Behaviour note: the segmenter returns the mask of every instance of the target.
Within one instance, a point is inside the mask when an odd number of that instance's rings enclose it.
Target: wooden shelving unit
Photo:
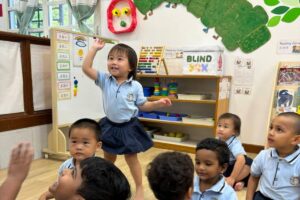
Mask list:
[[[229,100],[229,90],[231,82],[231,76],[214,76],[192,75],[168,75],[146,74],[138,74],[137,77],[139,82],[144,86],[149,86],[154,80],[154,78],[159,78],[165,82],[168,82],[168,80],[175,80],[180,82],[178,88],[178,93],[182,93],[187,92],[184,90],[189,90],[189,92],[197,93],[208,92],[213,94],[211,99],[197,100],[178,99],[172,98],[171,100],[173,104],[179,104],[181,109],[189,105],[193,106],[198,109],[210,107],[214,109],[209,115],[215,119],[217,119],[223,112],[228,112]],[[194,129],[201,134],[201,130],[205,129],[209,129],[212,133],[211,137],[215,137],[216,121],[211,125],[195,123],[185,123],[181,121],[171,121],[155,119],[152,119],[140,117],[140,121],[146,126],[150,126],[161,127],[165,126],[178,127],[182,127],[186,129]],[[193,153],[195,152],[195,147],[198,141],[192,138],[182,142],[173,142],[155,139],[153,139],[155,147],[160,148],[168,149]],[[161,97],[152,96],[147,98],[150,101],[155,101],[161,98]],[[227,91],[224,91],[224,85],[228,84]],[[179,112],[171,107],[172,111],[176,113]],[[202,113],[197,113],[198,115],[202,115]]]

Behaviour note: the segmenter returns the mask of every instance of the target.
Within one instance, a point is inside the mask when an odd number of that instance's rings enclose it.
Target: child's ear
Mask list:
[[[300,144],[300,135],[297,135],[293,137],[292,143],[293,145],[297,145]]]
[[[227,169],[228,165],[228,163],[224,163],[226,164],[223,164],[221,173],[223,174]]]
[[[192,198],[193,188],[194,187],[190,187],[188,190],[188,191],[185,196],[185,200],[190,200]]]
[[[102,146],[102,142],[101,141],[97,143],[97,149],[100,149]]]

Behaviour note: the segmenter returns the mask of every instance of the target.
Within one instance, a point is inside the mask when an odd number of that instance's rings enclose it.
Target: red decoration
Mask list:
[[[108,28],[112,33],[120,34],[121,33],[131,32],[136,28],[137,22],[136,12],[136,8],[132,0],[112,0],[107,10],[107,14]],[[113,15],[113,11],[115,8],[116,4],[120,3],[118,2],[127,2],[129,6],[131,11],[130,12],[131,22],[130,26],[126,29],[118,30],[115,29],[113,22],[114,20],[112,19],[116,16]]]
[[[1,5],[0,3],[0,17],[4,16],[3,15],[2,3]]]

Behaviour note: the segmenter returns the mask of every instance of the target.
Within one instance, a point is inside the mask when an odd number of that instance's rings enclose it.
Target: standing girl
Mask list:
[[[134,50],[130,47],[124,44],[117,44],[109,51],[107,64],[109,73],[100,72],[92,68],[93,61],[97,51],[102,49],[106,43],[100,39],[96,39],[84,60],[83,65],[83,70],[86,75],[95,81],[96,85],[100,87],[103,93],[103,101],[104,111],[107,116],[100,120],[100,124],[102,131],[102,138],[104,154],[105,159],[115,162],[116,158],[118,154],[124,154],[127,163],[136,185],[136,189],[135,200],[143,200],[144,198],[142,182],[142,171],[140,163],[138,159],[137,153],[145,151],[154,145],[151,139],[147,134],[137,118],[138,110],[148,111],[171,105],[171,101],[167,98],[163,98],[157,101],[148,102],[146,97],[143,94],[143,89],[140,83],[136,81],[137,56]]]

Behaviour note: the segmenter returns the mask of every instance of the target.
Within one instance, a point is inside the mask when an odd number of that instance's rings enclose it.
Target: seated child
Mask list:
[[[12,149],[8,168],[8,173],[6,178],[0,187],[0,200],[15,200],[21,188],[21,186],[28,174],[33,157],[33,149],[30,143],[26,142],[22,142]]]
[[[281,113],[274,118],[271,122],[267,139],[268,139],[268,144],[270,148],[262,151],[255,158],[251,167],[251,175],[248,184],[246,199],[249,200],[259,200],[268,199],[281,200],[285,199],[292,200],[300,200],[300,149],[298,145],[300,144],[300,115],[293,112],[287,112],[285,113]],[[256,192],[257,187],[258,187],[258,191]]]
[[[245,184],[246,187],[250,174],[250,168],[252,163],[252,159],[246,156],[246,153],[241,143],[237,137],[240,135],[241,122],[240,118],[236,115],[231,113],[225,113],[220,116],[218,120],[217,131],[217,135],[219,139],[223,141],[227,144],[230,151],[230,159],[228,169],[223,173],[226,178],[226,182],[233,187],[237,191],[242,190]]]
[[[69,150],[72,157],[64,162],[59,169],[59,177],[65,169],[73,169],[81,164],[79,163],[86,158],[94,156],[96,152],[101,146],[101,133],[99,124],[95,121],[91,119],[84,118],[76,121],[71,126],[69,130]],[[53,195],[47,190],[38,200],[52,199]]]
[[[220,140],[213,138],[207,138],[198,143],[196,148],[195,163],[195,170],[197,174],[194,179],[194,190],[192,196],[192,200],[210,200],[214,199],[223,200],[237,200],[236,194],[232,187],[227,184],[223,175],[228,165],[229,161],[229,156],[230,152],[228,148],[226,143]]]
[[[193,163],[190,157],[186,154],[178,152],[166,152],[158,155],[148,166],[146,173],[151,188],[155,196],[159,200],[187,200],[191,198],[192,188],[193,184],[194,168]]]
[[[50,193],[53,195],[56,200],[121,200],[125,200],[129,199],[131,195],[130,188],[128,181],[123,173],[112,163],[101,158],[97,157],[90,157],[80,162],[80,166],[72,169],[65,169],[62,174],[59,178],[49,189]]]

